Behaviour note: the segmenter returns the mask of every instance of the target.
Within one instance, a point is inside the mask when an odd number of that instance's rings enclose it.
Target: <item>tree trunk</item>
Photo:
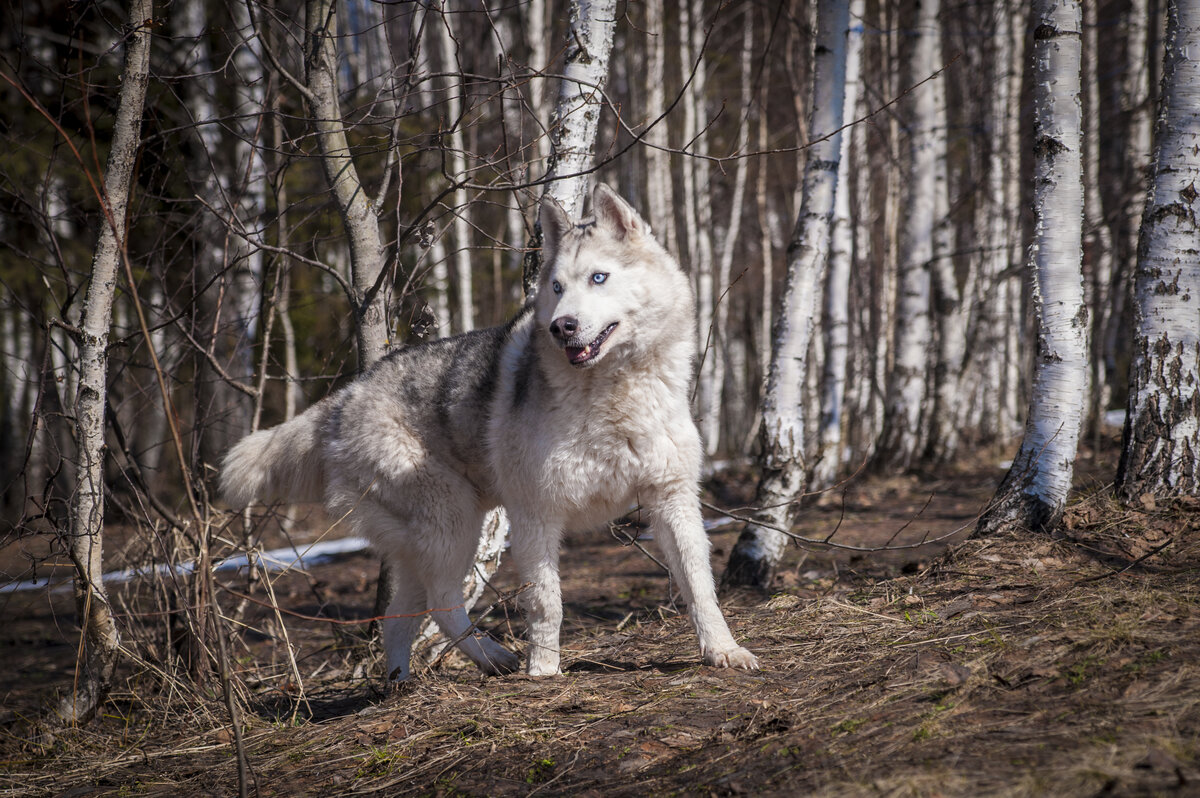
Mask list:
[[[191,122],[194,147],[186,167],[192,189],[205,205],[198,209],[191,233],[194,267],[191,277],[196,295],[193,337],[204,350],[192,352],[196,370],[194,443],[193,452],[200,460],[193,464],[195,473],[212,473],[203,464],[216,464],[232,444],[250,431],[251,399],[231,386],[227,379],[248,380],[253,372],[251,344],[243,343],[258,293],[256,284],[237,272],[251,248],[237,245],[242,241],[236,234],[241,210],[236,201],[247,164],[229,156],[230,147],[222,139],[217,106],[218,87],[209,38],[208,6],[201,0],[186,0],[172,18],[173,31],[183,45],[178,51],[183,100]],[[240,142],[233,147],[240,155],[247,147]]]
[[[429,309],[434,318],[434,326],[439,336],[451,335],[450,284],[447,257],[443,234],[431,220],[427,223],[426,232],[420,239],[421,253],[418,258],[418,268],[422,262],[428,263],[429,275],[426,284],[431,285],[433,297]],[[416,37],[428,28],[429,10],[422,4],[416,4],[412,22],[415,69],[417,85],[416,93],[422,108],[429,109],[432,104],[432,92],[429,87],[433,70],[427,44]]]
[[[813,486],[819,489],[833,484],[841,464],[843,414],[846,401],[846,383],[850,338],[850,306],[849,291],[854,252],[854,229],[851,217],[851,150],[855,135],[865,135],[865,131],[857,131],[852,128],[842,133],[839,168],[824,307],[825,359],[818,433],[820,454],[813,468]],[[843,120],[848,121],[854,118],[857,110],[860,84],[860,69],[864,29],[865,0],[850,0],[850,28],[848,29]]]
[[[1148,494],[1162,497],[1200,494],[1200,224],[1197,219],[1200,178],[1200,5],[1192,0],[1169,0],[1161,96],[1152,179],[1143,217],[1136,270],[1136,318],[1124,443],[1116,482],[1119,495],[1128,503]]]
[[[1116,364],[1108,362],[1104,345],[1111,314],[1111,285],[1113,273],[1113,239],[1103,210],[1100,186],[1100,143],[1102,136],[1100,121],[1100,58],[1097,41],[1096,9],[1093,3],[1084,3],[1084,88],[1085,96],[1084,177],[1085,243],[1086,261],[1090,266],[1087,282],[1088,307],[1092,308],[1091,355],[1088,423],[1098,440],[1105,412],[1111,401],[1111,377]]]
[[[705,438],[710,456],[716,453],[722,430],[729,428],[732,420],[720,412],[725,406],[721,399],[727,369],[734,370],[738,367],[733,361],[731,331],[728,324],[730,304],[731,276],[736,247],[741,229],[749,167],[749,157],[740,157],[736,163],[729,219],[721,244],[721,252],[717,263],[716,286],[715,332],[710,348],[714,369],[712,379],[718,404],[718,412],[714,412],[710,421],[711,429]],[[735,152],[744,155],[748,150],[752,107],[754,98],[752,86],[754,42],[753,8],[747,5],[744,15],[741,56],[740,117]],[[743,396],[742,392],[734,392],[732,396]]]
[[[552,147],[547,166],[545,196],[553,198],[572,220],[580,217],[588,187],[588,172],[592,165],[601,112],[616,19],[616,0],[571,0],[565,60],[559,94],[550,130]],[[526,297],[534,294],[541,265],[540,252],[542,234],[539,222],[525,260],[523,283]]]
[[[801,207],[789,251],[787,276],[775,327],[771,362],[763,402],[761,474],[756,493],[755,522],[747,525],[731,553],[724,580],[727,584],[767,588],[784,550],[790,530],[807,476],[803,432],[805,423],[803,390],[809,346],[816,316],[816,300],[827,263],[839,165],[844,104],[849,6],[838,0],[820,0],[817,11],[816,44],[813,63],[813,101],[810,108],[809,127],[812,142],[806,151]]]
[[[707,123],[707,68],[704,50],[704,25],[703,6],[700,0],[679,0],[681,41],[680,56],[683,83],[688,83],[683,99],[684,110],[683,147],[692,152],[683,162],[684,216],[688,242],[687,265],[692,275],[697,298],[699,367],[697,377],[696,403],[698,423],[707,453],[712,454],[719,442],[720,416],[720,386],[717,382],[718,361],[722,355],[716,343],[714,270],[712,236],[711,174],[707,133],[700,128]]]
[[[452,326],[455,332],[471,331],[475,326],[473,305],[470,206],[466,192],[460,189],[452,193],[453,213],[455,282],[457,303],[456,323]],[[449,180],[455,183],[467,179],[466,150],[463,131],[462,78],[449,77],[442,81],[446,97],[442,144]],[[444,9],[433,26],[438,34],[440,55],[438,71],[447,75],[463,72],[457,56],[458,46],[450,24],[451,18]]]
[[[534,151],[528,145],[525,133],[524,112],[525,102],[521,91],[522,79],[518,72],[513,54],[518,38],[518,28],[507,9],[491,9],[489,13],[493,24],[495,44],[500,69],[501,113],[506,143],[504,153],[508,180],[515,184],[524,184],[530,177],[529,161]],[[509,267],[514,273],[519,271],[523,258],[522,250],[526,237],[525,219],[518,192],[513,192],[505,212]],[[498,302],[503,291],[498,283],[496,293]]]
[[[674,216],[674,194],[669,153],[664,150],[668,145],[668,118],[664,118],[646,133],[647,195],[647,217],[658,238],[671,253],[679,255]],[[665,94],[666,30],[664,0],[646,0],[646,25],[651,39],[646,58],[646,103],[645,116],[653,124],[666,110]]]
[[[938,120],[944,119],[944,88],[941,77],[929,78],[943,66],[941,54],[940,0],[923,0],[919,4],[911,54],[906,75],[910,87],[905,118],[909,127],[909,157],[898,273],[895,348],[885,416],[884,438],[879,453],[880,463],[891,468],[907,469],[919,454],[923,441],[923,421],[929,416],[925,403],[933,335],[930,319],[931,293],[930,271],[935,254],[934,239],[939,203],[936,193],[945,189],[945,128]],[[939,113],[939,97],[943,107]]]
[[[549,123],[546,103],[546,78],[542,76],[550,69],[549,37],[547,22],[546,0],[530,0],[523,18],[525,38],[529,51],[529,67],[539,73],[529,81],[529,107],[535,123],[535,139],[533,143],[534,160],[544,169],[548,169],[551,146],[546,127]]]
[[[132,0],[119,103],[105,176],[103,220],[92,263],[92,271],[85,302],[80,351],[80,380],[74,407],[78,446],[78,466],[70,520],[69,554],[76,567],[75,590],[77,617],[83,632],[82,659],[75,691],[60,704],[60,714],[67,723],[84,723],[92,718],[105,698],[118,659],[119,637],[101,578],[104,517],[104,459],[105,399],[107,392],[107,346],[119,265],[124,253],[127,208],[138,147],[149,72],[152,7],[150,0]]]
[[[320,153],[320,162],[345,228],[350,250],[352,293],[350,300],[354,315],[359,373],[363,372],[386,353],[390,328],[387,313],[390,285],[377,217],[354,164],[339,106],[337,79],[337,32],[334,0],[306,0],[305,58],[307,99]]]
[[[1033,392],[1022,446],[979,526],[978,535],[994,534],[1006,528],[1044,530],[1058,524],[1072,480],[1076,449],[1086,403],[1088,313],[1084,304],[1081,266],[1083,210],[1080,85],[1081,51],[1081,10],[1078,0],[1036,0],[1033,64],[1035,127],[1035,245],[1031,261],[1039,325]]]

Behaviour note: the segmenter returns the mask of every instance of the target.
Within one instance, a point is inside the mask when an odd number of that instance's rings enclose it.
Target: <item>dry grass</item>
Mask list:
[[[639,553],[602,540],[581,543],[568,564],[565,676],[549,679],[483,678],[453,657],[397,694],[384,694],[363,673],[377,672],[353,639],[295,627],[305,699],[301,700],[278,651],[259,651],[242,665],[250,696],[245,735],[254,786],[261,795],[732,795],[1124,795],[1193,794],[1200,779],[1200,583],[1200,507],[1196,503],[1124,511],[1099,495],[1072,508],[1059,541],[1022,536],[965,543],[906,577],[793,578],[771,599],[741,594],[725,600],[735,634],[761,656],[762,673],[728,672],[700,666],[687,620],[663,605],[665,581]],[[215,692],[203,699],[153,690],[153,677],[141,671],[111,699],[106,716],[93,726],[34,741],[29,722],[10,718],[3,743],[0,794],[236,795],[235,763]],[[521,633],[516,616],[491,622],[498,637]]]

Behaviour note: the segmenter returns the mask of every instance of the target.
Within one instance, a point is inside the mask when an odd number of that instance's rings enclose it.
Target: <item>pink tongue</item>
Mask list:
[[[590,356],[590,346],[585,347],[566,347],[565,352],[570,362],[577,363],[584,361]]]

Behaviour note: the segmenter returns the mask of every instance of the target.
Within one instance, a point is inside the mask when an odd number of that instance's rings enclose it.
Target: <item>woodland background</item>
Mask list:
[[[279,507],[252,516],[230,513],[210,494],[221,455],[244,433],[282,421],[336,389],[386,349],[505,321],[524,301],[523,279],[538,242],[537,207],[568,147],[555,109],[567,61],[590,53],[570,28],[592,4],[538,0],[486,3],[326,3],[175,1],[156,5],[146,30],[131,31],[130,10],[114,2],[9,4],[0,13],[0,243],[0,514],[5,582],[61,580],[75,565],[84,428],[85,296],[107,214],[100,200],[130,41],[149,32],[146,95],[116,273],[100,426],[105,562],[154,575],[115,595],[122,681],[97,723],[179,713],[205,729],[204,752],[233,745],[245,793],[247,760],[284,772],[253,734],[281,718],[359,723],[353,785],[431,785],[404,757],[428,757],[441,733],[475,735],[503,749],[513,792],[564,777],[567,752],[545,757],[511,710],[457,692],[460,668],[406,721],[441,731],[402,737],[349,718],[333,693],[370,672],[368,635],[300,633],[272,592],[285,583],[256,561],[264,548],[309,540],[326,522]],[[864,481],[980,478],[976,465],[1013,459],[1024,428],[1038,350],[1030,249],[1035,236],[1034,20],[1023,2],[854,0],[847,39],[859,42],[857,70],[846,67],[844,146],[828,259],[803,360],[804,486],[812,494]],[[761,406],[811,147],[815,16],[808,2],[621,1],[605,79],[590,96],[597,137],[584,181],[604,180],[632,202],[694,278],[700,306],[696,412],[712,461],[711,499],[754,506],[751,464],[763,454]],[[1163,68],[1165,0],[1082,3],[1083,278],[1090,350],[1083,442],[1089,451],[1111,450],[1127,402],[1136,304],[1134,278]],[[864,710],[821,727],[838,740],[912,721],[930,728],[945,693],[998,682],[1045,687],[1058,699],[1107,662],[1129,679],[1188,658],[1169,638],[1196,626],[1194,590],[1172,581],[1170,610],[1151,617],[1152,599],[1130,599],[1104,621],[1137,617],[1161,623],[1118,658],[1112,630],[1078,608],[1092,606],[1068,590],[1038,593],[998,560],[986,560],[993,595],[1022,595],[1059,609],[1061,627],[1095,632],[1086,645],[1005,667],[979,644],[994,620],[977,586],[880,583],[844,598],[836,564],[796,587],[800,564],[765,586],[818,602],[747,607],[767,652],[799,650],[818,661],[804,622],[837,623],[846,601],[883,621],[863,651],[828,627],[821,633],[889,685],[893,668],[872,659],[894,620],[919,637],[965,595],[973,601],[964,652],[937,646],[934,688],[905,694],[916,708],[904,720]],[[726,745],[752,784],[754,746],[773,739],[780,786],[811,739],[781,743],[801,727],[755,683],[733,685],[748,724],[714,720],[665,745],[706,773],[699,750]],[[1085,548],[1138,565],[1194,532],[1194,511],[1136,522],[1138,546],[1112,538],[1107,504],[1069,513],[1066,526],[1090,531]],[[40,692],[14,685],[9,725],[32,719],[30,780],[53,792],[55,756],[80,753],[31,708],[89,669],[67,651]],[[1186,782],[1194,762],[1195,673],[1174,669],[1183,703],[1150,738],[1151,775]],[[376,222],[377,278],[360,281],[361,240],[335,187],[322,137],[341,120],[358,188],[351,192]],[[670,693],[670,653],[628,668],[613,654],[631,617],[638,626],[665,608],[637,603],[578,654],[576,673],[594,656],[631,675],[618,689],[643,690],[637,670],[658,669],[652,688]],[[331,18],[335,109],[319,114],[306,70],[306,19]],[[1040,539],[1012,544],[1028,568],[1101,578]],[[931,522],[924,538],[970,529],[1001,475],[992,468],[947,528]],[[908,525],[903,512],[852,542],[881,555]],[[314,617],[367,624],[309,580]],[[109,787],[135,777],[95,760],[72,777]],[[658,789],[695,783],[666,775],[662,749],[640,751]],[[878,738],[843,755],[872,761],[901,745]],[[640,738],[659,720],[631,697],[627,715]],[[582,790],[614,763],[597,761],[561,782]],[[252,552],[237,577],[214,577],[212,563]],[[590,713],[613,697],[598,691],[561,711]],[[362,332],[376,302],[386,337],[372,342]],[[856,695],[830,662],[824,691]],[[1043,640],[1032,616],[1013,621],[1014,634]],[[46,627],[69,618],[71,610],[50,599]],[[173,775],[178,785],[206,783],[199,769]],[[308,667],[331,644],[341,664]],[[488,733],[461,731],[483,716],[497,719]],[[782,674],[769,688],[802,702]],[[358,563],[357,603],[372,590]],[[824,497],[800,505],[829,513]],[[515,613],[503,625],[519,636]]]

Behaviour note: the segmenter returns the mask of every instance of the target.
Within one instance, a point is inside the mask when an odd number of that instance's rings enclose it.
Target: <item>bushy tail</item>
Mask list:
[[[240,440],[223,459],[220,477],[220,493],[231,506],[241,508],[255,502],[283,501],[298,502],[321,501],[323,492],[324,478],[318,443],[319,430],[328,413],[327,402],[320,402],[290,421],[270,429],[253,433]]]

